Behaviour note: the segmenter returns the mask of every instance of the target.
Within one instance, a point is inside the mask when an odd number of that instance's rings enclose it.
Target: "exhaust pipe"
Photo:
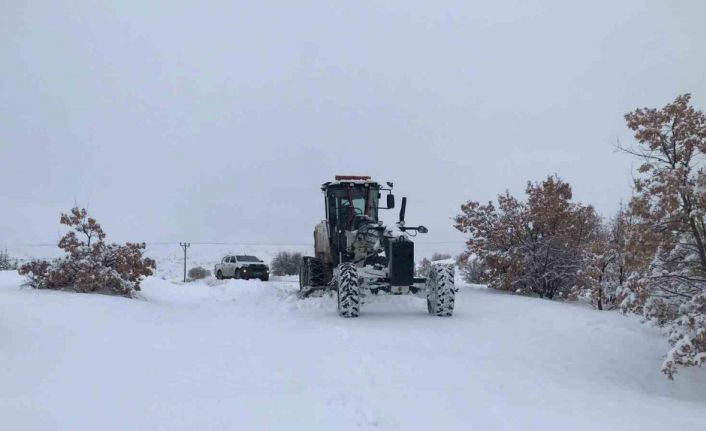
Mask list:
[[[406,206],[407,199],[408,198],[404,197],[402,199],[399,217],[399,223],[403,225],[404,225],[405,218]]]

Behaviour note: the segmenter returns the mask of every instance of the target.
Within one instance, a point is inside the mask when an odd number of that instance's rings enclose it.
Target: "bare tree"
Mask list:
[[[293,252],[283,251],[276,254],[271,264],[271,271],[273,275],[281,276],[286,275],[295,275],[299,273],[299,271],[302,259],[302,254],[298,252]]]

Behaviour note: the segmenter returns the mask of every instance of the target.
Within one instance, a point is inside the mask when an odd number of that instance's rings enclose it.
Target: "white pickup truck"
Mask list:
[[[269,277],[269,267],[260,259],[254,256],[248,255],[228,255],[223,258],[221,262],[215,265],[214,270],[217,279],[231,278],[242,279],[246,279],[257,278],[263,281],[268,281]]]

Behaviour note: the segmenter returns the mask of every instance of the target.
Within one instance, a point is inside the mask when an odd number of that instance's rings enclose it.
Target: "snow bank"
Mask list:
[[[3,429],[20,430],[316,430],[393,429],[500,430],[566,429],[577,430],[696,430],[706,424],[706,376],[703,370],[686,370],[671,383],[658,372],[667,341],[657,332],[634,319],[575,306],[463,287],[458,294],[456,316],[446,319],[427,316],[424,301],[411,297],[378,297],[363,307],[360,319],[343,320],[336,316],[334,297],[296,299],[294,281],[207,281],[182,285],[153,277],[145,280],[140,299],[22,289],[16,272],[0,272],[0,383],[0,419]]]

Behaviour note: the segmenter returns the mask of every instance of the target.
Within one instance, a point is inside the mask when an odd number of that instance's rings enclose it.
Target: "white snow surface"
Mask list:
[[[0,272],[0,430],[421,430],[706,430],[706,369],[685,370],[671,383],[658,372],[667,346],[665,338],[655,329],[613,312],[599,312],[581,306],[499,293],[477,286],[462,286],[457,296],[456,314],[449,319],[427,316],[424,301],[414,297],[378,297],[364,305],[359,319],[338,318],[334,298],[328,296],[303,300],[295,298],[296,283],[290,278],[268,282],[232,280],[182,284],[157,277],[145,279],[140,299],[19,288],[23,280],[14,272]]]

